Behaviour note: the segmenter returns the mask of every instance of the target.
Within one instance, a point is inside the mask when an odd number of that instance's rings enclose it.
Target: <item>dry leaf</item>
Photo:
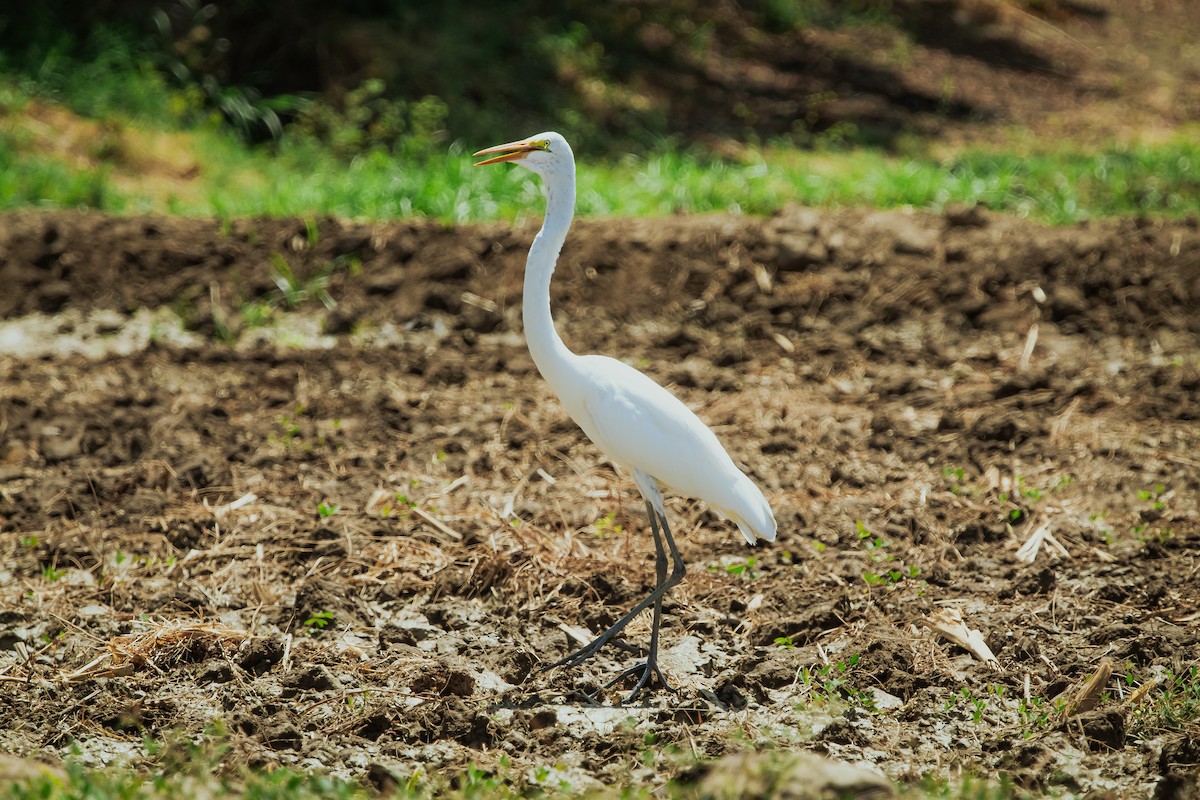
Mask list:
[[[1067,700],[1062,712],[1063,716],[1072,716],[1084,713],[1096,707],[1099,703],[1107,686],[1112,674],[1112,662],[1105,657],[1100,663],[1095,671],[1087,680],[1077,687],[1063,693],[1060,697],[1066,696]]]
[[[960,612],[956,609],[944,608],[936,611],[924,619],[925,624],[938,633],[958,644],[969,652],[977,659],[984,662],[997,662],[996,658],[986,643],[981,632],[966,625]]]

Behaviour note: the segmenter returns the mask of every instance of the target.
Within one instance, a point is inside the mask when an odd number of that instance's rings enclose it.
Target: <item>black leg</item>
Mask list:
[[[661,596],[654,604],[650,644],[646,661],[624,670],[606,684],[605,688],[611,687],[628,677],[638,675],[638,681],[622,703],[631,703],[644,689],[648,688],[655,677],[663,688],[674,691],[657,665],[657,654],[661,622],[663,600]],[[652,504],[648,500],[646,505],[651,524],[652,532],[656,549],[656,569],[657,585],[663,585],[667,580],[668,558],[659,529],[659,518]],[[663,527],[669,532],[664,518]]]
[[[641,673],[639,680],[624,702],[632,702],[656,675],[663,687],[672,690],[657,665],[657,653],[663,598],[667,592],[682,580],[686,572],[685,567],[664,515],[659,515],[651,503],[646,501],[656,550],[656,570],[657,584],[651,594],[590,643],[546,668],[550,669],[560,666],[576,666],[594,655],[607,644],[634,618],[647,608],[653,606],[653,615],[651,641],[647,661],[625,670],[606,686],[611,686],[630,675]],[[673,566],[668,575],[668,555],[663,546],[664,536]]]

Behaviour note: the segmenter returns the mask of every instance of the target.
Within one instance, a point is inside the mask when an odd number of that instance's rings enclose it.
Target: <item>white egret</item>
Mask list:
[[[550,303],[550,280],[574,215],[576,170],[572,150],[562,135],[550,131],[529,138],[480,150],[474,156],[492,156],[476,166],[512,161],[542,176],[546,198],[545,222],[529,250],[524,279],[522,312],[527,344],[535,364],[574,421],[613,462],[629,471],[645,500],[656,550],[656,585],[651,594],[590,643],[546,668],[578,665],[612,641],[633,618],[646,609],[653,607],[652,627],[646,661],[621,672],[608,686],[641,672],[635,686],[624,702],[630,702],[656,678],[666,689],[671,689],[657,664],[663,597],[685,576],[685,568],[666,518],[660,483],[680,493],[702,499],[717,512],[734,522],[750,545],[760,538],[774,541],[777,528],[770,506],[759,489],[734,463],[711,430],[681,401],[641,372],[616,359],[598,355],[575,355],[565,345],[554,328]],[[668,549],[672,564],[668,574]]]

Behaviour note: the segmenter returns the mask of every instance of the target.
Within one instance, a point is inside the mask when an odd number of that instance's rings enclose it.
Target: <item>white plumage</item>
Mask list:
[[[683,402],[644,374],[618,360],[594,355],[578,357],[579,382],[584,391],[559,390],[559,395],[567,411],[589,437],[612,461],[632,472],[640,470],[682,495],[699,498],[738,526],[750,545],[758,539],[775,540],[777,526],[763,494],[734,463],[715,435]]]
[[[569,143],[556,132],[547,132],[522,140],[482,150],[474,155],[494,155],[478,165],[512,161],[542,176],[547,200],[545,221],[531,248],[526,265],[523,304],[523,315],[527,342],[537,368],[556,393],[569,415],[612,461],[631,472],[647,506],[656,547],[657,586],[651,594],[594,641],[551,666],[579,664],[613,639],[633,617],[650,606],[655,610],[647,661],[621,673],[613,682],[640,672],[639,680],[626,701],[633,700],[654,676],[669,689],[656,662],[663,595],[683,577],[684,567],[668,525],[659,482],[679,493],[704,500],[712,509],[734,522],[750,545],[760,539],[775,540],[777,530],[772,511],[761,491],[734,463],[713,432],[679,399],[641,372],[617,360],[599,355],[578,356],[566,348],[553,326],[549,289],[552,274],[573,217],[575,197],[575,163]],[[667,575],[667,549],[675,565]]]

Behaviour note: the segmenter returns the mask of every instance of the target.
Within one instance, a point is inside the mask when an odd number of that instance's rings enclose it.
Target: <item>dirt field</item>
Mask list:
[[[681,691],[620,708],[620,687],[585,700],[635,655],[613,648],[579,669],[538,671],[630,607],[653,585],[652,546],[632,482],[609,467],[564,414],[532,366],[519,331],[520,268],[535,226],[364,225],[280,220],[208,221],[53,213],[10,213],[0,224],[0,351],[0,751],[143,762],[144,738],[221,731],[231,745],[225,762],[324,768],[383,786],[410,775],[476,776],[583,788],[595,781],[660,783],[702,758],[754,751],[805,750],[869,767],[899,781],[1000,770],[1024,787],[1194,798],[1198,770],[1200,481],[1200,233],[1197,224],[1128,220],[1054,229],[969,208],[934,215],[789,209],[768,220],[721,217],[579,222],[557,273],[554,301],[563,338],[577,350],[618,354],[674,388],[716,431],[775,506],[780,541],[753,549],[697,503],[671,496],[668,506],[690,573],[668,601],[666,671]],[[931,616],[955,611],[981,635],[997,660],[986,662],[930,628]],[[270,271],[273,253],[290,265],[292,311]],[[1094,692],[1082,686],[1108,665]]]

